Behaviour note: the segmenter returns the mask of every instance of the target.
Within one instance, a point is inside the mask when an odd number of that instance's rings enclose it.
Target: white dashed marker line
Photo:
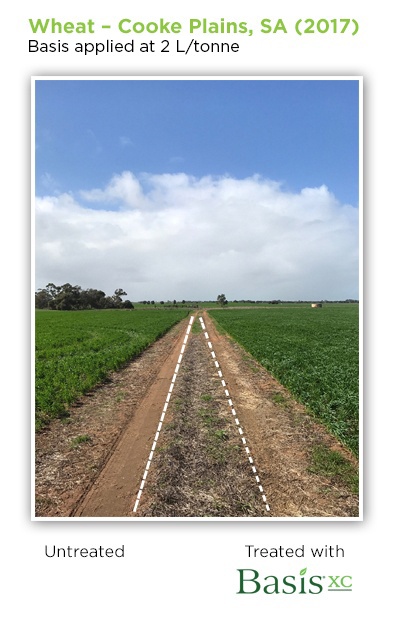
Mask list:
[[[179,356],[172,379],[160,419],[154,438],[151,449],[142,478],[140,486],[133,509],[133,513],[137,511],[146,480],[160,433],[165,416],[169,403],[180,365],[194,319],[194,316],[191,316],[182,345]]]
[[[235,418],[235,422],[238,428],[238,431],[248,457],[249,462],[260,492],[267,511],[271,511],[262,485],[255,466],[244,436],[243,437],[244,432],[236,415],[236,411],[233,406],[233,401],[232,401],[224,379],[221,379],[222,386],[225,388],[225,392],[232,414]],[[211,350],[211,355],[215,365],[216,369],[220,369],[218,371],[219,378],[223,378],[219,363],[216,359],[214,350]],[[208,333],[202,317],[199,317],[199,319],[201,326],[204,331],[205,338],[208,339],[209,337]],[[211,342],[208,342],[209,349],[213,349]]]

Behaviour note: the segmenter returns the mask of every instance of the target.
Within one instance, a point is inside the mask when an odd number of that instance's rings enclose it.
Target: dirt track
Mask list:
[[[137,359],[73,408],[68,425],[55,420],[36,440],[36,517],[357,517],[358,499],[336,478],[323,477],[310,471],[312,447],[319,445],[338,451],[356,467],[356,461],[324,428],[311,421],[302,407],[291,398],[289,393],[235,343],[216,331],[211,319],[205,312],[204,319],[209,338],[202,333],[190,334],[144,486],[142,480],[189,321],[183,321]],[[87,440],[75,447],[71,445],[78,434],[87,434]],[[223,375],[220,379],[208,343],[210,342]],[[133,511],[140,486],[143,490],[137,511]],[[252,465],[245,447],[249,448]],[[240,434],[235,418],[239,419]]]

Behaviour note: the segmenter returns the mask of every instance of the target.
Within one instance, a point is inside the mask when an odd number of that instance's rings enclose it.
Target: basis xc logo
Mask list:
[[[260,576],[259,572],[253,569],[238,569],[239,575],[239,587],[238,594],[252,594],[260,592],[267,594],[319,594],[323,592],[348,592],[352,591],[352,577],[348,575],[331,575],[327,576],[323,575],[307,575],[307,568],[303,568],[298,575],[288,575],[281,577],[272,575]]]

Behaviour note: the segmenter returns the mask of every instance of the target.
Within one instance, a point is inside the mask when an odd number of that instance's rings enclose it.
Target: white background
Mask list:
[[[396,67],[398,58],[396,5],[381,1],[375,5],[351,1],[328,3],[288,0],[276,3],[208,1],[194,3],[149,1],[140,5],[116,0],[104,9],[96,2],[71,0],[63,5],[39,0],[23,9],[16,3],[3,11],[1,50],[3,76],[1,125],[2,179],[1,247],[2,343],[1,381],[2,387],[2,571],[5,578],[3,613],[13,627],[21,622],[44,626],[147,624],[152,627],[163,621],[176,626],[222,625],[243,626],[254,621],[289,626],[334,626],[379,619],[394,608],[396,541],[394,531],[397,502],[395,477],[397,428],[396,377],[397,330],[396,234],[397,194],[393,189],[397,179],[398,112]],[[191,76],[364,76],[364,453],[364,522],[83,522],[32,522],[30,518],[30,211],[30,76],[71,76],[152,76],[168,75]],[[94,21],[115,23],[122,17],[146,21],[161,17],[184,22],[190,17],[257,22],[263,17],[282,18],[291,25],[298,18],[355,17],[361,25],[358,36],[269,36],[238,37],[243,52],[232,55],[108,55],[95,58],[72,54],[28,54],[29,19],[55,17],[62,21]],[[313,573],[353,576],[353,592],[336,595],[238,595],[237,569],[249,567],[281,576],[307,567]],[[264,546],[339,545],[345,549],[345,559],[250,560],[245,557],[245,544]],[[58,560],[45,558],[44,545],[117,546],[125,544],[125,560]],[[114,30],[112,39],[123,40]]]

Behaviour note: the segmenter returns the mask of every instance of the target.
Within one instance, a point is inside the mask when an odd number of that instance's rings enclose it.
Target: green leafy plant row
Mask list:
[[[236,340],[303,403],[312,414],[326,424],[335,435],[356,454],[358,453],[359,427],[359,316],[358,305],[346,304],[318,309],[300,308],[237,310],[217,310],[209,312],[225,331]]]
[[[155,311],[49,311],[41,310],[36,312],[35,391],[36,423],[39,428],[53,418],[65,416],[68,406],[107,377],[109,373],[120,368],[162,335],[188,314],[187,310],[176,309]]]

